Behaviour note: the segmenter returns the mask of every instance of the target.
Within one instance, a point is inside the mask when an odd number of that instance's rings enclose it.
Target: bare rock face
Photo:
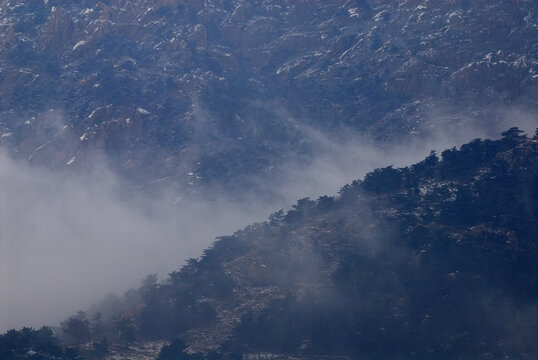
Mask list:
[[[0,40],[3,46],[5,47],[9,47],[13,46],[16,42],[17,41],[15,31],[15,29],[13,25],[9,25],[2,34],[1,40]]]
[[[402,65],[395,73],[395,78],[387,83],[386,86],[387,91],[392,91],[402,96],[408,97],[412,97],[417,94],[432,95],[435,90],[436,92],[435,80],[431,74],[439,70],[432,64],[419,59],[412,59]]]
[[[234,23],[239,23],[237,24],[245,23],[249,19],[252,14],[252,7],[250,4],[246,3],[247,4],[241,4],[236,7],[231,15],[229,19],[229,22]]]
[[[160,6],[169,7],[176,7],[180,5],[185,5],[186,1],[184,0],[150,0],[149,3],[151,6],[162,7]]]
[[[205,26],[201,24],[197,24],[194,28],[194,32],[190,35],[190,39],[196,46],[197,47],[205,47],[207,42],[207,31]]]
[[[295,120],[325,132],[344,125],[381,139],[401,139],[433,124],[424,124],[425,111],[441,104],[448,109],[447,119],[466,112],[482,113],[485,120],[499,115],[493,108],[505,105],[535,109],[538,101],[536,87],[538,63],[535,40],[538,36],[538,5],[534,0],[451,1],[306,1],[122,0],[63,2],[60,7],[50,2],[23,0],[17,2],[0,0],[0,132],[23,134],[23,121],[32,117],[38,118],[52,107],[64,110],[67,122],[78,138],[92,129],[110,140],[95,142],[106,153],[114,153],[117,169],[132,169],[131,149],[151,148],[163,156],[156,158],[144,181],[151,181],[157,168],[195,147],[200,157],[192,164],[177,164],[183,168],[199,166],[207,170],[203,181],[221,181],[224,174],[262,173],[281,160],[284,153],[300,151],[299,147],[314,143],[291,126],[281,126],[279,108]],[[153,121],[143,119],[137,137],[125,135],[133,125],[124,126],[139,108],[145,109]],[[112,106],[114,112],[95,122],[87,117],[93,110]],[[22,137],[14,136],[8,141],[15,154]],[[211,129],[211,142],[199,135],[201,129]],[[109,147],[117,136],[125,148]],[[90,151],[93,142],[88,142],[81,151]],[[218,163],[221,170],[213,172],[208,169]],[[227,162],[231,152],[240,158]]]
[[[51,10],[50,15],[38,39],[38,41],[40,48],[47,51],[56,52],[60,51],[72,45],[72,38],[74,27],[74,22],[71,14],[67,11],[60,7],[53,7]]]
[[[185,0],[184,3],[187,8],[193,11],[198,12],[202,10],[207,6],[212,6],[213,4],[210,0],[209,2],[208,0],[207,5],[205,0]]]
[[[0,96],[7,97],[15,91],[21,86],[27,86],[31,84],[32,80],[34,80],[34,76],[32,73],[23,71],[13,71],[5,70],[0,72]]]

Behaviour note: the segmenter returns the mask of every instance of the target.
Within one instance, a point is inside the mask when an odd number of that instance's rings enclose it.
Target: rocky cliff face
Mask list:
[[[430,114],[442,105],[443,120],[456,121],[473,111],[475,120],[494,121],[499,105],[536,109],[537,79],[537,5],[534,0],[452,1],[282,1],[196,0],[20,1],[4,1],[0,5],[0,127],[2,143],[10,146],[13,152],[29,161],[54,167],[83,168],[98,154],[105,154],[116,169],[140,183],[164,178],[182,184],[222,183],[243,185],[244,174],[264,174],[288,152],[308,151],[310,138],[298,129],[304,124],[327,131],[347,125],[373,137],[391,139],[422,132],[431,125]]]

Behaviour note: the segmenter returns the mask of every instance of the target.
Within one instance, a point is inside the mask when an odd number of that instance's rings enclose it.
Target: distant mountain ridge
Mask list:
[[[321,1],[159,0],[57,1],[0,1],[0,142],[10,148],[12,153],[32,163],[57,168],[85,168],[103,153],[115,169],[139,185],[161,180],[190,188],[217,183],[230,190],[252,186],[247,175],[277,176],[275,168],[288,153],[308,154],[317,143],[300,129],[304,124],[328,133],[344,125],[377,139],[396,139],[426,132],[437,122],[475,121],[491,125],[500,119],[499,106],[534,111],[537,103],[537,4],[534,0],[450,1]]]

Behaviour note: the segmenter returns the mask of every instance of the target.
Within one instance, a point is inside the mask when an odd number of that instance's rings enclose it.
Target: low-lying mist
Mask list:
[[[460,145],[477,137],[486,137],[516,125],[531,133],[536,125],[534,118],[522,115],[491,127],[473,125],[468,122],[439,124],[423,136],[405,144],[383,145],[375,144],[350,131],[344,131],[328,136],[317,130],[303,126],[302,131],[313,145],[312,159],[306,162],[293,159],[278,167],[279,178],[258,178],[259,187],[277,195],[272,200],[252,194],[244,194],[237,201],[232,194],[215,195],[216,191],[208,191],[211,196],[194,200],[185,197],[178,201],[182,193],[165,189],[150,196],[146,194],[125,195],[124,182],[109,169],[100,166],[81,176],[29,166],[5,156],[0,156],[0,331],[27,326],[55,325],[68,316],[98,301],[111,292],[120,293],[138,284],[148,273],[157,273],[162,277],[181,266],[187,258],[196,257],[218,236],[228,234],[254,221],[264,221],[272,211],[290,207],[300,197],[316,198],[323,194],[335,194],[341,186],[378,167],[407,165],[423,159],[432,149],[439,150]]]
[[[476,138],[490,139],[501,138],[501,133],[512,127],[518,127],[531,137],[538,126],[538,114],[520,109],[510,109],[504,108],[497,111],[498,117],[494,119],[456,117],[439,113],[429,113],[427,121],[413,136],[404,136],[391,142],[376,142],[348,128],[342,128],[329,135],[313,128],[297,124],[304,136],[312,145],[312,158],[308,163],[300,162],[293,158],[282,166],[284,177],[269,182],[265,179],[260,179],[260,185],[275,193],[281,202],[289,206],[298,198],[308,197],[315,198],[321,195],[334,194],[345,184],[362,177],[374,169],[387,166],[402,167],[421,161],[433,150],[440,155],[444,150],[467,143]]]
[[[102,169],[83,175],[64,178],[65,174],[56,173],[43,169],[28,167],[2,155],[0,162],[0,330],[25,326],[53,325],[68,315],[99,300],[108,292],[121,292],[136,284],[148,273],[165,274],[180,266],[185,259],[198,256],[215,236],[231,232],[263,216],[267,209],[214,199],[175,202],[165,195],[149,197],[142,195],[127,200],[122,192],[122,182],[109,171]]]

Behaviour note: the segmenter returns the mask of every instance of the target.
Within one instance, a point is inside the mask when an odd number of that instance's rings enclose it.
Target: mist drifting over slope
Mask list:
[[[343,185],[359,178],[376,168],[389,166],[400,167],[409,165],[421,160],[433,150],[439,153],[446,149],[463,144],[477,138],[499,138],[502,132],[512,127],[517,127],[531,135],[538,126],[538,114],[527,109],[511,108],[499,108],[498,112],[502,115],[497,119],[474,118],[463,115],[457,118],[448,117],[439,111],[430,112],[425,126],[417,128],[414,136],[406,136],[388,141],[377,141],[350,128],[340,128],[329,134],[303,124],[295,123],[311,148],[311,157],[303,163],[291,154],[282,167],[284,176],[276,179],[261,179],[261,185],[269,191],[274,191],[277,199],[288,199],[287,206],[291,205],[290,200],[305,197],[315,197],[327,194],[334,194]]]
[[[441,150],[458,145],[477,137],[491,136],[511,126],[519,126],[530,134],[538,124],[534,115],[510,110],[502,123],[485,125],[462,121],[458,126],[441,124],[406,144],[377,144],[351,131],[342,131],[328,135],[312,128],[301,126],[300,131],[312,144],[312,154],[306,160],[290,154],[289,160],[277,169],[278,177],[254,179],[271,197],[252,192],[239,197],[206,188],[206,196],[190,198],[177,189],[163,188],[147,194],[125,189],[130,185],[105,166],[97,166],[82,175],[30,166],[4,155],[0,159],[0,330],[25,326],[54,325],[67,316],[94,303],[110,292],[121,292],[137,284],[148,273],[157,273],[162,276],[179,267],[187,258],[196,257],[218,236],[228,234],[254,221],[263,221],[273,211],[291,206],[298,198],[334,194],[342,185],[362,176],[372,169],[391,165],[404,166],[423,159],[432,149]]]
[[[96,170],[89,174],[64,178],[64,174],[28,167],[2,155],[0,169],[0,191],[2,195],[0,211],[1,244],[0,321],[2,329],[31,325],[54,324],[67,315],[100,299],[108,292],[125,290],[150,273],[164,274],[181,264],[182,260],[198,255],[216,235],[229,232],[259,217],[254,208],[242,209],[241,204],[223,203],[218,200],[176,203],[163,194],[150,198],[146,196],[122,197],[122,183],[109,170]]]

